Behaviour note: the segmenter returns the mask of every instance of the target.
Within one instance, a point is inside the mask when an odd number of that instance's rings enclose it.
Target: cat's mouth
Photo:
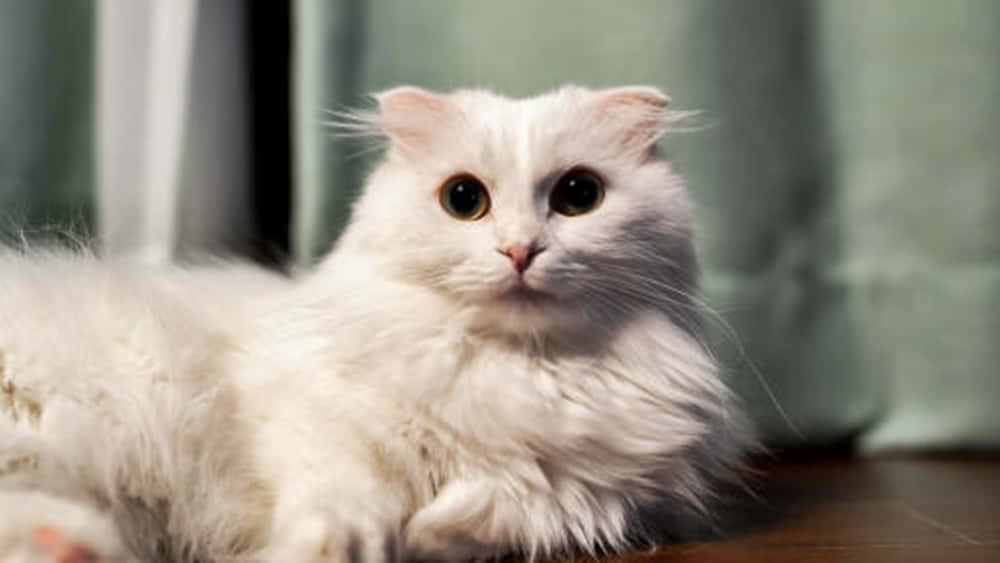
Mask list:
[[[521,280],[516,283],[512,284],[497,294],[497,299],[502,302],[510,304],[534,306],[549,304],[555,299],[554,295],[531,287]]]

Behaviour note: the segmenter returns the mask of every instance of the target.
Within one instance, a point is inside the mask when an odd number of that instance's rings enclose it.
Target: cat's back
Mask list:
[[[248,480],[235,477],[245,470],[243,429],[239,424],[232,380],[223,368],[222,358],[239,343],[240,334],[259,304],[284,291],[287,281],[243,266],[198,269],[147,266],[127,261],[100,259],[80,253],[16,254],[0,254],[0,491],[10,479],[42,484],[42,488],[113,501],[110,511],[124,537],[136,539],[138,546],[188,545],[197,550],[224,550],[240,537],[257,513],[246,503]],[[166,555],[162,560],[181,560]]]
[[[93,394],[95,381],[105,388],[127,386],[140,380],[173,380],[187,373],[209,374],[210,370],[194,367],[212,362],[212,356],[225,347],[251,309],[254,297],[277,291],[283,282],[245,269],[194,271],[170,267],[153,267],[122,260],[99,259],[82,252],[52,252],[24,253],[0,252],[0,373],[7,388],[14,384],[42,395],[48,390],[72,394],[87,388]]]

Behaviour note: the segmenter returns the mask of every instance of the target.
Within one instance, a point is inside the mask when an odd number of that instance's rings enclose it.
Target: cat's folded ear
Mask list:
[[[646,86],[627,86],[596,91],[592,103],[592,109],[599,117],[602,124],[612,129],[616,138],[629,149],[648,150],[667,132],[674,115],[665,109],[671,99],[657,88]]]
[[[432,134],[456,115],[457,110],[453,104],[443,96],[412,86],[402,86],[374,94],[374,98],[378,105],[378,112],[374,122],[384,136],[389,138],[393,145],[401,149],[417,149],[429,143]]]
[[[327,124],[339,135],[345,137],[387,139],[392,149],[403,152],[416,151],[428,146],[434,133],[438,131],[459,113],[453,103],[444,96],[412,86],[402,86],[370,95],[378,107],[374,110],[355,110],[330,112],[333,117]]]

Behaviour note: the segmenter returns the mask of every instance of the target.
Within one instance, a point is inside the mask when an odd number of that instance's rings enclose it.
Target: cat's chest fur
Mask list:
[[[289,406],[268,405],[314,424],[327,425],[316,447],[340,447],[343,432],[365,436],[404,466],[421,468],[411,475],[422,498],[450,479],[512,471],[538,479],[559,475],[607,485],[641,479],[650,467],[632,463],[636,455],[669,452],[703,433],[702,421],[690,415],[690,397],[703,395],[688,389],[670,389],[673,355],[690,346],[689,337],[655,313],[640,315],[610,330],[601,326],[571,334],[512,337],[482,328],[481,310],[449,301],[446,297],[408,284],[368,280],[363,289],[365,301],[380,303],[378,308],[354,306],[353,295],[362,288],[348,284],[322,293],[336,296],[318,303],[305,297],[302,304],[287,311],[290,325],[301,324],[295,333],[321,335],[305,346],[301,338],[274,346],[288,378],[271,374],[263,379],[271,390],[254,390],[253,400],[268,396]],[[663,436],[664,423],[683,421],[675,436]],[[320,310],[338,313],[318,315]]]

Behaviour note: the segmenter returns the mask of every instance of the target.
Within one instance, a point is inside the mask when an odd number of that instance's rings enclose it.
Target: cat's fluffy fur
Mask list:
[[[714,478],[726,475],[747,442],[744,423],[699,336],[690,204],[682,182],[653,146],[670,125],[665,96],[653,88],[635,87],[595,91],[570,86],[532,99],[511,100],[480,90],[439,95],[407,87],[378,94],[379,111],[347,116],[347,130],[376,133],[388,140],[387,154],[371,175],[340,243],[312,275],[291,282],[247,269],[147,271],[121,261],[9,252],[0,259],[0,372],[0,554],[20,553],[31,540],[17,533],[43,522],[104,550],[108,559],[325,561],[413,559],[451,560],[521,551],[537,556],[566,549],[618,549],[628,545],[632,517],[645,505],[667,502],[681,510],[701,505]],[[571,218],[550,211],[548,193],[562,172],[583,165],[605,179],[607,196],[595,211]],[[459,221],[442,211],[436,189],[455,172],[474,173],[489,189],[491,211],[479,221]],[[544,246],[521,280],[499,248],[528,243]],[[68,503],[75,510],[19,511],[17,506]]]

